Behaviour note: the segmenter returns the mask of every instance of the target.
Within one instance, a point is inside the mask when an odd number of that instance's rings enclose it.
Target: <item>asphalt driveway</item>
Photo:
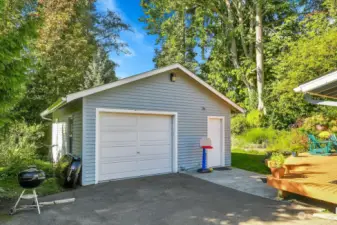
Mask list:
[[[42,208],[42,212],[40,216],[34,211],[28,211],[20,212],[12,217],[6,216],[0,216],[0,224],[8,225],[25,224],[73,225],[77,224],[90,225],[102,224],[135,225],[158,225],[163,224],[178,225],[217,224],[221,225],[232,224],[308,224],[310,219],[310,224],[336,224],[336,222],[311,218],[307,216],[312,212],[302,209],[295,209],[289,204],[255,196],[182,174],[170,174],[143,178],[109,182],[80,188],[76,190],[41,198],[40,201],[46,201],[72,197],[76,197],[76,203],[48,206]]]

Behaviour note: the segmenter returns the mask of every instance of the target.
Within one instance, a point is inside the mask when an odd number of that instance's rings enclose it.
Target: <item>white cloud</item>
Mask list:
[[[118,11],[117,5],[115,0],[98,0],[96,3],[97,8],[100,10],[105,11],[109,9],[109,10],[114,11]]]

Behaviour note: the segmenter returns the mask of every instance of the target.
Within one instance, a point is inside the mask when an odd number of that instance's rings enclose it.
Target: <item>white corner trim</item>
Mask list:
[[[225,143],[224,145],[225,139],[225,117],[223,116],[207,116],[207,137],[209,137],[209,128],[208,130],[209,124],[209,120],[212,119],[220,119],[221,121],[221,148],[220,152],[221,160],[221,166],[225,166]]]
[[[159,74],[177,69],[179,69],[189,76],[208,89],[226,102],[231,106],[240,112],[244,113],[244,109],[243,109],[239,106],[226,97],[211,86],[201,79],[196,75],[181,65],[179,64],[175,64],[157,69],[136,75],[132,76],[107,84],[96,87],[78,92],[70,94],[66,96],[66,101],[68,102],[99,92],[116,87],[132,82]]]
[[[172,172],[174,173],[178,172],[178,112],[156,111],[135,110],[121,109],[100,108],[96,108],[96,115],[95,122],[96,120],[95,139],[95,183],[96,185],[99,181],[99,160],[100,154],[99,156],[100,150],[99,152],[100,128],[100,113],[104,112],[119,113],[137,114],[156,115],[165,115],[172,116],[173,122],[173,127],[172,129],[174,133],[173,136],[173,145],[172,154],[173,152],[172,161]]]
[[[82,141],[81,152],[82,168],[82,174],[81,178],[82,176],[81,184],[84,185],[85,185],[84,182],[84,178],[83,174],[84,168],[85,163],[83,163],[85,159],[84,159],[83,155],[84,156],[85,137],[85,133],[84,132],[86,129],[85,116],[85,112],[86,98],[83,98],[82,101]]]

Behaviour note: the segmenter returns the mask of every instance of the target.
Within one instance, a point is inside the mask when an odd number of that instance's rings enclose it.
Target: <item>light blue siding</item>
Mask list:
[[[72,137],[73,145],[73,154],[81,157],[82,151],[82,100],[80,101],[76,101],[59,109],[53,113],[53,126],[56,126],[57,129],[54,130],[52,135],[53,137],[53,144],[58,145],[53,148],[53,151],[57,152],[58,158],[64,154],[69,152],[69,122],[69,117],[73,117],[73,139]]]
[[[140,110],[178,112],[178,166],[179,170],[191,169],[200,166],[201,158],[201,150],[199,146],[199,141],[201,137],[207,136],[207,116],[225,116],[224,136],[225,156],[225,165],[230,166],[231,162],[230,137],[230,108],[226,103],[210,91],[185,74],[178,74],[176,82],[171,82],[168,72],[163,74],[157,75],[88,96],[83,98],[83,150],[82,154],[83,162],[83,166],[82,185],[94,184],[95,180],[95,126],[96,108],[127,109]]]

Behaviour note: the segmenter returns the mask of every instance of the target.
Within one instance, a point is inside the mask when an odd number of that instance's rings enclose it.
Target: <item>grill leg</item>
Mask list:
[[[13,208],[10,209],[9,214],[12,215],[16,212],[17,207],[20,201],[26,190],[24,189],[20,195]]]
[[[20,201],[26,190],[24,189],[21,194],[13,208],[16,209]]]
[[[38,211],[39,215],[40,213],[40,209],[38,200],[37,196],[36,191],[37,190],[33,189],[33,193],[34,195],[35,201]]]

